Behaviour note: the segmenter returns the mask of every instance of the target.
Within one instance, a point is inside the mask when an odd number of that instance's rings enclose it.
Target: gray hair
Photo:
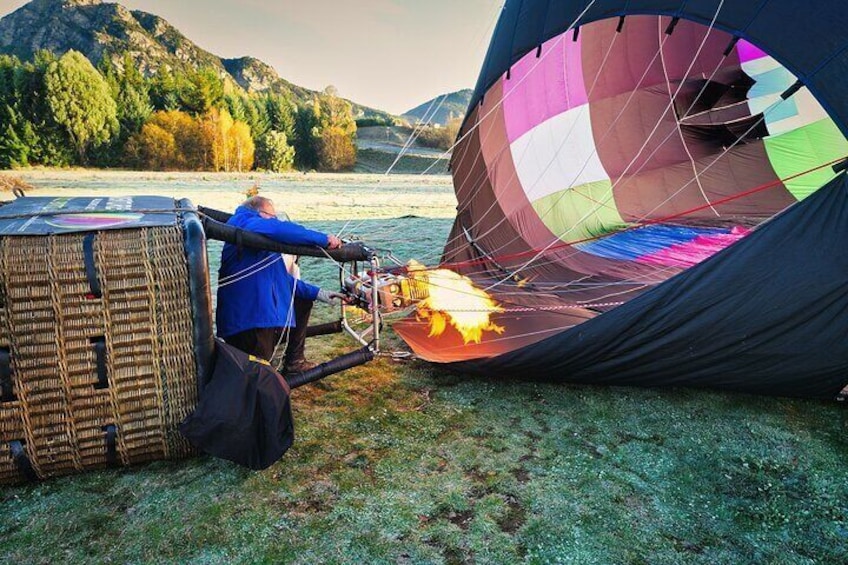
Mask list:
[[[244,201],[241,205],[245,207],[255,211],[260,211],[267,205],[273,206],[273,201],[270,199],[262,196],[253,196]]]

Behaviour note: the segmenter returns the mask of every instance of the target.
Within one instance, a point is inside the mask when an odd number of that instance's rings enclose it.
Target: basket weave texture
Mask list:
[[[0,347],[9,352],[13,395],[0,405],[0,484],[18,483],[24,478],[10,452],[13,441],[22,444],[35,474],[42,479],[115,464],[128,465],[154,460],[180,458],[194,452],[176,428],[194,408],[197,401],[196,367],[193,347],[189,275],[182,229],[176,226],[98,232],[94,241],[94,261],[103,296],[94,297],[85,269],[84,234],[7,237],[0,239]],[[105,342],[106,384],[98,372],[95,342]],[[110,457],[107,429],[118,430]]]

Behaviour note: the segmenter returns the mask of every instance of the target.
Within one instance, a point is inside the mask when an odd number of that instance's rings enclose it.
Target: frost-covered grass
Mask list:
[[[209,458],[157,463],[129,470],[102,471],[26,487],[0,489],[0,562],[35,563],[568,563],[583,564],[848,563],[848,433],[845,406],[829,403],[756,397],[680,389],[656,390],[562,386],[455,375],[422,363],[382,360],[293,393],[297,440],[285,458],[265,472],[255,473]],[[357,227],[360,235],[407,258],[437,254],[451,222],[447,218],[408,218],[391,222],[370,220]],[[336,335],[310,343],[310,356],[319,361],[354,347],[350,340]],[[334,280],[327,263],[306,262],[304,275],[326,286]],[[402,208],[406,193],[396,187],[392,205]],[[309,223],[322,229],[339,229],[345,222]],[[322,308],[315,317],[327,320],[333,313]]]
[[[678,390],[664,391],[558,386],[462,378],[420,364],[395,365],[383,360],[294,395],[298,441],[284,459],[265,472],[253,473],[207,457],[179,463],[158,463],[132,470],[99,472],[25,488],[0,490],[0,552],[3,561],[26,563],[139,562],[214,563],[846,563],[847,559],[845,409],[835,405]],[[342,338],[326,340],[312,354],[330,355],[350,345]]]
[[[347,220],[351,218],[383,219],[411,215],[433,218],[454,218],[456,204],[450,176],[355,174],[337,175],[314,173],[267,174],[263,173],[234,174],[137,172],[98,170],[46,170],[16,170],[15,175],[34,186],[31,196],[53,195],[57,196],[158,195],[190,199],[194,204],[231,211],[245,198],[245,192],[257,184],[261,194],[275,200],[278,209],[301,221],[320,220]]]

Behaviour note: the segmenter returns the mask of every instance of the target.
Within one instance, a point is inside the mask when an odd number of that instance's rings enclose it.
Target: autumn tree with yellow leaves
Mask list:
[[[321,170],[334,172],[352,168],[356,162],[356,145],[355,141],[357,128],[350,103],[338,96],[334,87],[328,87],[314,102],[319,125],[313,135],[318,139],[318,165]]]
[[[213,108],[199,119],[178,110],[155,112],[140,131],[129,139],[126,151],[131,165],[154,170],[209,170],[231,172],[242,172],[250,170],[253,166],[255,149],[249,126],[245,122],[234,121],[227,111]]]
[[[188,114],[177,110],[156,112],[137,134],[132,135],[127,143],[126,149],[127,159],[131,165],[146,169],[161,170],[202,170],[207,168],[208,157],[211,153],[211,147],[198,121]]]
[[[255,151],[255,145],[252,138],[250,128],[245,122],[234,120],[226,109],[220,110],[213,108],[205,116],[203,129],[207,136],[211,136],[212,158],[212,169],[217,171],[232,172],[242,172],[251,170],[253,167]]]

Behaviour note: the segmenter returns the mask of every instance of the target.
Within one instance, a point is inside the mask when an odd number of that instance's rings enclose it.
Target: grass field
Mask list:
[[[447,173],[448,161],[438,156],[415,154],[406,154],[397,161],[395,153],[369,148],[362,148],[358,152],[356,171],[367,173],[381,173],[391,168],[393,174],[432,174],[439,175]]]
[[[757,397],[681,389],[662,390],[565,386],[456,375],[420,362],[398,363],[384,359],[293,393],[297,442],[281,461],[265,472],[251,472],[207,457],[87,474],[20,488],[0,488],[0,563],[440,563],[709,564],[762,563],[779,564],[848,563],[848,423],[845,406],[834,403]],[[420,200],[416,182],[364,186],[365,181],[327,178],[314,186],[266,180],[280,198],[307,203],[309,189],[320,195],[350,186],[357,202],[367,203],[366,222],[353,221],[358,235],[405,258],[437,255],[450,225],[449,184],[421,185],[438,212],[429,216],[387,220]],[[146,181],[150,193],[183,190],[172,182],[183,182],[200,203],[238,201],[224,186],[250,184],[248,179],[211,179],[222,186],[202,193],[189,179],[156,178]],[[105,183],[69,179],[63,191],[135,191],[131,179],[116,174]],[[303,214],[315,228],[336,230],[346,224],[344,210],[314,208]],[[350,340],[336,335],[309,344],[312,359],[326,359],[354,347]],[[304,264],[305,276],[328,286],[335,276],[330,265],[315,261]],[[58,180],[37,175],[26,178],[43,189]],[[392,196],[389,208],[370,198],[384,190]],[[321,308],[315,317],[328,320],[333,312]],[[403,346],[390,336],[389,349]]]

